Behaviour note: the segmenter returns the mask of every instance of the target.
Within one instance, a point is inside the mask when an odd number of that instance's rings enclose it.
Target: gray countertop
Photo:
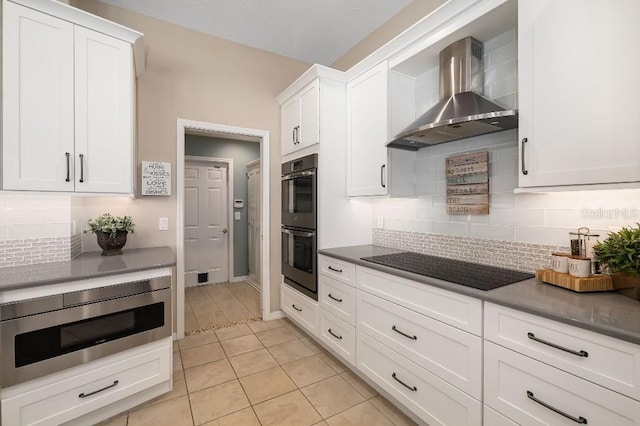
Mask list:
[[[174,254],[169,247],[155,247],[153,248],[123,249],[123,255],[111,256],[101,256],[100,252],[89,252],[67,261],[12,267],[0,268],[0,292],[5,291],[35,287],[45,285],[127,273],[174,266],[176,263]]]
[[[409,279],[519,310],[635,343],[640,345],[640,302],[613,292],[585,293],[578,293],[531,279],[508,285],[494,290],[484,291],[445,281],[391,268],[361,260],[364,257],[407,251],[369,245],[318,250],[318,253]]]

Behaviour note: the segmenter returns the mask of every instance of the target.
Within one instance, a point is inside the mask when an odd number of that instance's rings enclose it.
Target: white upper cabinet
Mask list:
[[[96,21],[100,32],[72,22],[75,18],[92,22],[96,17],[55,2],[38,3],[27,7],[8,1],[3,1],[3,71],[2,190],[17,190],[131,194],[134,190],[135,73],[132,42],[105,34],[110,23],[101,19]],[[115,25],[115,31],[134,37],[142,35]],[[33,9],[39,5],[43,6],[47,13]],[[50,14],[60,11],[61,17]]]
[[[6,1],[3,5],[3,158],[3,188],[18,190],[73,191],[74,187],[73,159],[74,141],[74,24]]]
[[[282,156],[286,155],[312,145],[318,143],[320,139],[319,131],[320,125],[319,116],[320,110],[319,105],[320,89],[319,80],[315,79],[282,105],[281,110],[282,130]]]
[[[347,196],[358,196],[386,195],[388,191],[387,184],[387,150],[386,146],[388,135],[388,62],[384,61],[347,83]]]
[[[636,0],[618,0],[614,4],[606,0],[562,0],[520,0],[518,4],[519,128],[520,148],[519,187],[545,187],[552,186],[640,182],[640,103],[636,100],[640,90],[640,50],[629,47],[640,38],[640,3]]]
[[[132,61],[131,46],[125,42],[82,27],[75,27],[75,97],[76,113],[75,130],[76,192],[131,193],[133,186],[133,139],[133,96],[134,73]]]

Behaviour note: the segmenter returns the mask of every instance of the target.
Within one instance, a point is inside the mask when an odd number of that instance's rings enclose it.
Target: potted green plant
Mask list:
[[[640,223],[636,228],[630,227],[623,227],[619,232],[610,232],[607,238],[593,247],[597,258],[608,270],[612,275],[614,285],[621,293],[640,301]]]
[[[130,216],[113,216],[109,213],[105,213],[94,219],[88,220],[89,230],[96,234],[98,244],[103,250],[101,254],[105,256],[117,255],[122,254],[122,249],[126,243],[128,233],[134,233],[134,229],[135,225]]]

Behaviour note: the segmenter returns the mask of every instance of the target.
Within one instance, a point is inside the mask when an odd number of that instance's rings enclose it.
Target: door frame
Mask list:
[[[262,176],[261,159],[257,159],[250,162],[245,165],[245,172],[248,180],[249,175],[248,177],[249,170],[258,169],[260,172],[260,182],[262,182]],[[249,197],[247,197],[247,208],[249,204]],[[252,282],[250,279],[251,275],[248,275],[250,283],[251,282]],[[261,217],[262,215],[262,211],[263,209],[261,204],[261,206]],[[261,235],[263,231],[261,227],[260,230]],[[262,197],[260,197],[260,201],[263,202]],[[249,250],[251,250],[251,247],[249,247]],[[262,226],[262,223],[259,224]]]
[[[233,190],[234,186],[233,175],[233,159],[227,158],[210,157],[185,155],[184,165],[188,162],[213,163],[227,163],[227,201],[228,205],[227,210],[228,245],[227,243],[228,269],[228,282],[231,282],[234,274],[234,242],[233,238],[234,234],[233,227]]]
[[[177,261],[176,292],[176,337],[181,340],[185,334],[185,297],[184,274],[184,175],[185,155],[185,135],[188,130],[253,138],[260,138],[260,158],[262,166],[261,184],[262,196],[262,219],[261,223],[262,235],[261,278],[262,320],[268,320],[274,318],[279,318],[278,313],[271,313],[270,300],[270,234],[271,230],[269,224],[270,218],[269,201],[270,189],[269,178],[270,174],[269,151],[270,138],[269,131],[265,130],[246,128],[183,119],[177,118],[176,167],[176,252]]]

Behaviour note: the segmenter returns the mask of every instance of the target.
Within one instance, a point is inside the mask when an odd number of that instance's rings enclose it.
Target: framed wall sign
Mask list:
[[[453,156],[446,158],[446,195],[447,213],[450,215],[480,215],[489,213],[489,181],[488,158],[488,151],[483,151],[470,154]]]
[[[155,162],[141,161],[141,195],[146,196],[152,195],[159,196],[171,196],[171,163]]]

